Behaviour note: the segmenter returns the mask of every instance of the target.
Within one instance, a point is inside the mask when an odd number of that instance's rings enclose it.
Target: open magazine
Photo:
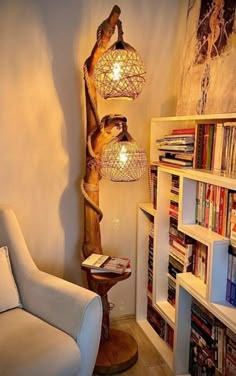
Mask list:
[[[91,269],[91,271],[96,272],[102,271],[105,272],[110,272],[114,273],[121,274],[125,272],[130,263],[130,260],[126,258],[121,258],[98,254],[93,253],[86,259],[82,262],[82,267]]]

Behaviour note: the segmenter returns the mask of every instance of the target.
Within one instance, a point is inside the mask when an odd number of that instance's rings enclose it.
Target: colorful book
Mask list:
[[[195,128],[177,128],[172,130],[172,134],[175,135],[190,134],[195,135]]]
[[[213,170],[217,171],[221,171],[222,152],[223,142],[224,131],[224,127],[222,123],[216,125],[216,128],[215,133],[216,131],[215,148],[214,159]]]

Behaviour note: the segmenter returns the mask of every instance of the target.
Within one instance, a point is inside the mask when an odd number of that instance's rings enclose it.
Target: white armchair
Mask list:
[[[100,340],[102,313],[101,299],[98,295],[86,289],[41,271],[36,266],[30,254],[20,229],[16,216],[11,208],[0,207],[0,246],[7,246],[9,253],[12,270],[19,293],[21,305],[12,309],[6,310],[0,313],[0,376],[92,376]]]

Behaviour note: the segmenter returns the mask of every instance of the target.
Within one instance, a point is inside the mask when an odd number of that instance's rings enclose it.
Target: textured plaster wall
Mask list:
[[[0,5],[0,131],[1,166],[0,171],[0,195],[2,203],[9,203],[15,209],[27,242],[34,259],[40,268],[78,283],[82,283],[80,268],[80,248],[83,236],[83,199],[79,189],[79,183],[84,173],[85,127],[85,118],[82,65],[90,53],[95,41],[97,27],[109,14],[114,4],[107,0],[1,0]],[[99,98],[98,102],[100,116],[110,113],[121,113],[127,116],[130,134],[148,151],[150,117],[175,114],[176,99],[184,30],[184,22],[186,11],[186,0],[129,0],[121,0],[117,3],[121,8],[124,33],[124,39],[138,50],[144,61],[147,72],[147,83],[139,98],[132,102],[107,102]],[[131,278],[116,285],[110,292],[110,300],[115,303],[114,315],[134,314],[135,308],[136,215],[138,202],[148,201],[148,177],[146,173],[139,182],[117,184],[102,180],[100,186],[100,205],[104,213],[104,218],[101,224],[104,253],[130,257],[134,269]]]

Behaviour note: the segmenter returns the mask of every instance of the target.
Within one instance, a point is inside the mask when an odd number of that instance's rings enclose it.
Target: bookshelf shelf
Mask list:
[[[220,320],[229,328],[235,333],[236,321],[235,307],[233,306],[225,300],[224,301],[216,303],[211,303],[211,309],[213,313],[214,311],[215,316]]]
[[[236,123],[236,113],[156,118],[151,119],[150,140],[150,162],[158,166],[157,179],[156,205],[157,209],[153,209],[153,202],[139,204],[138,211],[137,236],[137,275],[136,310],[137,321],[146,333],[163,357],[167,362],[174,375],[183,376],[189,376],[189,360],[191,325],[191,307],[193,299],[204,307],[236,335],[236,308],[226,301],[226,294],[228,259],[228,248],[229,242],[228,238],[196,223],[196,205],[198,182],[212,185],[228,190],[236,191],[236,175],[210,171],[203,169],[177,168],[170,165],[165,165],[158,162],[160,153],[156,144],[156,140],[172,132],[175,128],[192,128],[200,124],[210,123],[221,124]],[[206,274],[205,278],[197,277],[191,272],[178,272],[175,280],[169,269],[170,243],[169,227],[170,223],[170,206],[171,196],[173,202],[178,202],[177,223],[177,230],[205,247],[207,261],[205,265]],[[174,331],[174,345],[172,350],[166,342],[160,337],[147,320],[148,308],[148,300],[161,317]],[[154,229],[153,252],[153,282],[152,293],[147,292],[148,272],[148,246],[149,230],[151,220],[153,224]],[[179,182],[178,197],[173,197],[172,182],[173,176],[177,177]],[[173,303],[170,286],[175,286],[176,283],[175,307],[168,302]],[[176,259],[173,254],[172,259]]]
[[[177,282],[187,291],[193,296],[196,298],[201,298],[201,301],[206,301],[207,293],[206,284],[198,278],[196,277],[191,273],[181,273],[177,275]]]
[[[204,227],[197,224],[181,224],[179,227],[180,230],[185,233],[199,241],[207,245],[214,243],[228,244],[229,242],[227,238],[223,236]]]
[[[155,331],[152,327],[147,321],[148,320],[138,320],[137,322],[149,338],[153,344],[158,350],[169,367],[171,370],[173,367],[173,352],[167,344],[157,335]]]
[[[154,209],[152,203],[143,203],[139,204],[140,209],[141,209],[146,212],[150,214],[150,215],[154,217],[156,214],[156,209]]]
[[[229,175],[225,173],[216,172],[204,170],[196,169],[189,169],[184,171],[184,174],[187,178],[200,181],[207,183],[210,181],[212,182],[210,183],[218,186],[225,187],[231,189],[235,189],[235,182],[236,176]]]
[[[201,122],[202,121],[204,123],[209,120],[213,123],[215,122],[224,121],[236,121],[236,113],[227,113],[223,114],[216,114],[194,115],[178,116],[162,117],[152,118],[152,121],[161,125],[161,123],[166,122],[175,122],[173,123],[180,122],[187,122],[191,121],[195,123],[197,122]]]
[[[175,308],[167,301],[160,301],[155,303],[154,305],[157,310],[162,316],[169,325],[174,329],[175,325]]]

